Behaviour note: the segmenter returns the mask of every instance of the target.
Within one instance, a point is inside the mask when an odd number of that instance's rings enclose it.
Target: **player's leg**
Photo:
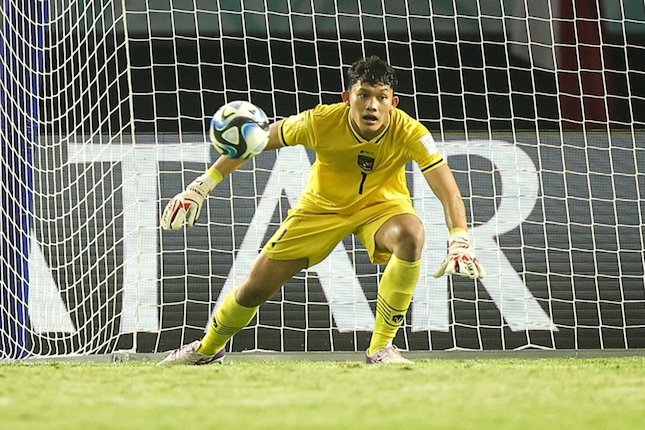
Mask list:
[[[209,354],[214,354],[221,350],[232,335],[247,325],[252,319],[260,305],[270,298],[292,277],[304,268],[317,263],[326,257],[340,240],[349,233],[351,227],[345,226],[339,217],[313,214],[294,210],[264,246],[245,281],[229,293],[216,313],[198,352]]]
[[[221,361],[225,351],[224,346],[229,339],[251,321],[259,306],[275,294],[285,282],[304,268],[322,261],[333,249],[341,239],[352,231],[352,227],[337,216],[293,211],[265,245],[261,253],[256,260],[246,280],[227,295],[217,310],[205,336],[200,341],[196,341],[177,350],[169,355],[161,364],[203,364],[213,361]]]
[[[227,295],[213,317],[206,334],[202,339],[198,352],[208,355],[216,354],[223,349],[225,345],[232,336],[247,325],[252,320],[260,305],[269,299],[292,277],[308,265],[307,257],[293,260],[276,260],[268,258],[263,251],[257,258],[246,280]]]
[[[413,293],[416,287],[420,272],[421,264],[420,260],[425,236],[423,226],[418,217],[410,213],[405,213],[392,216],[380,226],[374,235],[375,254],[391,255],[381,279],[377,297],[375,327],[367,353],[369,357],[380,357],[381,354],[392,355],[389,360],[397,362],[409,362],[398,354],[396,350],[391,347],[391,343],[404,320],[412,299]]]
[[[398,258],[402,260],[412,262],[420,260],[425,238],[425,234],[423,225],[417,216],[412,214],[407,213],[393,216],[386,221],[377,231],[375,235],[375,244],[377,251],[391,253]]]
[[[267,300],[280,289],[285,282],[307,265],[308,259],[284,260],[274,260],[261,253],[256,260],[247,279],[239,286],[231,291],[225,298],[215,314],[204,337],[189,344],[185,345],[169,354],[159,365],[178,365],[182,364],[197,365],[222,361],[226,353],[225,346],[229,339],[251,321],[261,303]]]

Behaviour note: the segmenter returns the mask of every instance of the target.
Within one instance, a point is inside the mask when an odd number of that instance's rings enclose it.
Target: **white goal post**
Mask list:
[[[165,351],[199,338],[221,296],[242,281],[259,249],[298,199],[314,156],[300,146],[260,155],[224,181],[211,195],[195,227],[173,232],[159,229],[159,216],[168,200],[201,173],[217,156],[208,142],[207,121],[221,104],[236,99],[250,100],[276,120],[323,103],[339,102],[347,67],[360,57],[377,54],[395,66],[399,79],[400,107],[429,127],[453,170],[464,195],[476,249],[490,276],[479,282],[430,276],[447,251],[442,209],[415,166],[408,166],[408,182],[427,233],[422,273],[409,315],[395,342],[402,348],[413,350],[617,349],[645,348],[645,118],[645,21],[641,1],[525,0],[482,1],[280,0],[207,1],[203,0],[11,0],[0,7],[0,134],[1,140],[0,359],[110,353],[120,348],[149,353]],[[231,340],[231,351],[362,351],[368,346],[381,267],[371,265],[362,244],[349,236],[320,264],[300,273],[264,306],[250,325]]]

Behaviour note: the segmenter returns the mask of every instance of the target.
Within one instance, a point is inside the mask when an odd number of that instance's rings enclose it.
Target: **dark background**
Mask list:
[[[47,86],[59,101],[44,108],[73,108],[73,112],[52,112],[53,129],[63,132],[82,129],[115,132],[132,117],[136,133],[203,132],[207,118],[225,101],[243,98],[260,105],[271,118],[280,118],[321,103],[337,102],[344,87],[344,72],[351,62],[366,55],[378,55],[388,60],[399,72],[401,107],[423,121],[435,134],[446,131],[527,130],[557,130],[562,126],[559,99],[568,89],[560,88],[558,73],[515,54],[514,48],[523,46],[510,29],[519,18],[513,1],[495,2],[388,2],[385,11],[380,1],[362,0],[359,6],[371,14],[360,16],[357,4],[341,2],[338,10],[331,1],[316,2],[316,11],[309,1],[270,1],[266,10],[263,1],[245,1],[243,11],[237,1],[129,1],[126,16],[117,4],[110,10],[69,11],[68,21],[92,24],[92,15],[111,13],[115,23],[67,34],[51,52],[50,64],[62,67],[60,76],[79,76],[74,82],[60,81]],[[634,1],[623,2],[628,21],[601,20],[599,38],[608,119],[600,128],[642,128],[644,124],[638,113],[645,111],[645,28],[643,7]],[[590,56],[589,51],[581,50],[553,55]],[[613,2],[601,2],[606,14],[615,13]],[[53,28],[60,32],[67,30],[64,21]],[[562,28],[561,20],[553,20],[552,29]],[[476,16],[478,6],[487,17]],[[124,99],[131,93],[132,106]],[[129,56],[132,67],[124,69]],[[100,93],[100,103],[91,102]]]

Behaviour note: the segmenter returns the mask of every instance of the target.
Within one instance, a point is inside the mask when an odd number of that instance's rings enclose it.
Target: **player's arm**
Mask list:
[[[179,230],[185,223],[189,226],[193,226],[200,214],[204,201],[216,186],[227,176],[242,166],[247,160],[233,159],[222,155],[209,167],[205,173],[201,175],[188,185],[186,189],[172,198],[165,208],[161,218],[161,227],[165,230]],[[283,146],[279,140],[280,125],[281,121],[270,125],[269,132],[269,142],[263,151],[274,150]]]
[[[460,190],[451,170],[446,163],[425,173],[424,177],[431,188],[442,204],[444,210],[445,222],[450,232],[448,255],[435,273],[434,277],[456,274],[473,279],[482,278],[486,275],[485,271],[475,256],[470,244],[470,239],[467,229],[467,221],[465,208]]]
[[[446,224],[449,230],[457,228],[465,230],[467,226],[466,212],[461,193],[451,170],[447,164],[444,164],[426,173],[424,177],[434,193],[439,199],[443,206]]]
[[[284,145],[280,139],[281,127],[284,120],[280,120],[269,125],[269,140],[267,145],[263,151],[275,150],[284,147]]]

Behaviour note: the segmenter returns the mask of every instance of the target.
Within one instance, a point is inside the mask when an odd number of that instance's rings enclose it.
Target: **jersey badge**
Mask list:
[[[358,156],[357,163],[360,169],[364,171],[368,172],[372,171],[374,167],[375,159],[373,154],[365,151],[361,151]]]
[[[420,141],[424,146],[430,155],[438,152],[436,144],[431,134],[427,134],[422,137],[421,137]]]

